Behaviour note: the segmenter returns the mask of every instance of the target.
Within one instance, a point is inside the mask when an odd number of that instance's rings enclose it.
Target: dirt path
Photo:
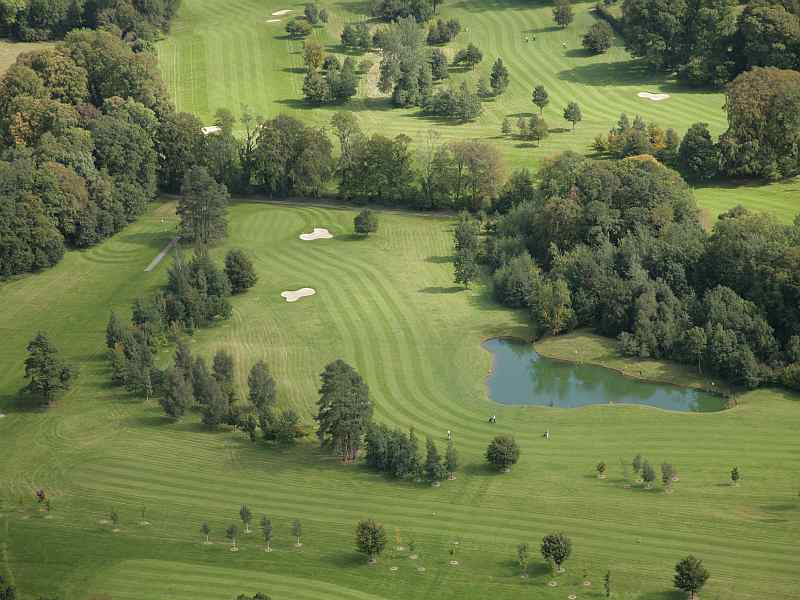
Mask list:
[[[172,247],[174,247],[177,242],[179,238],[175,237],[170,241],[160,253],[156,256],[144,270],[145,272],[149,272],[156,268]]]

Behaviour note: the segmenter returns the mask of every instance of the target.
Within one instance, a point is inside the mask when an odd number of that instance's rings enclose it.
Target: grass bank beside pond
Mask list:
[[[549,358],[579,363],[586,363],[612,369],[626,376],[647,381],[677,385],[721,393],[731,393],[736,391],[716,378],[703,376],[690,366],[668,361],[652,359],[640,359],[623,356],[619,349],[619,344],[616,340],[595,334],[587,330],[580,330],[561,336],[544,338],[534,344],[535,350],[541,355]]]

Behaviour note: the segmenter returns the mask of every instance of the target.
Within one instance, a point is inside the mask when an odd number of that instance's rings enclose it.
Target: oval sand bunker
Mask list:
[[[661,93],[639,92],[637,97],[648,99],[656,102],[665,100],[669,98],[669,94]]]
[[[314,228],[312,233],[304,233],[299,236],[300,239],[306,241],[310,241],[318,239],[330,239],[334,236],[325,228]]]
[[[316,293],[315,289],[306,287],[293,291],[285,291],[281,293],[281,296],[286,299],[287,302],[294,302],[304,297],[311,296]]]

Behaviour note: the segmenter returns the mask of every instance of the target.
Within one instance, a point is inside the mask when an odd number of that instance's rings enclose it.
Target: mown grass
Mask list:
[[[689,89],[651,71],[629,55],[618,37],[607,54],[591,57],[581,48],[581,37],[596,19],[591,11],[594,1],[575,3],[576,21],[563,31],[553,24],[550,0],[523,1],[459,0],[442,4],[440,16],[458,18],[465,30],[446,48],[450,54],[472,42],[480,46],[485,60],[474,71],[452,70],[451,81],[469,80],[474,85],[480,76],[487,77],[494,59],[502,57],[510,72],[511,84],[503,95],[484,103],[484,114],[472,124],[456,124],[426,117],[416,109],[393,109],[388,99],[370,94],[364,77],[357,97],[344,106],[312,108],[302,102],[303,63],[302,42],[287,39],[283,26],[292,15],[302,14],[304,3],[278,0],[239,0],[234,3],[221,3],[215,0],[186,0],[169,36],[157,46],[161,68],[178,110],[193,112],[210,125],[215,110],[226,107],[238,114],[244,103],[269,118],[284,112],[317,126],[327,126],[334,111],[343,109],[355,112],[365,130],[390,135],[408,134],[416,147],[426,144],[431,133],[443,141],[474,138],[492,141],[502,150],[509,168],[536,168],[545,158],[569,149],[587,155],[596,136],[607,133],[623,111],[674,129],[682,135],[693,122],[706,122],[716,136],[727,127],[723,94]],[[712,222],[718,213],[739,203],[770,212],[787,222],[792,220],[800,207],[784,185],[722,185],[698,190],[698,200]],[[518,117],[528,117],[538,110],[531,102],[531,89],[538,84],[546,85],[551,101],[543,113],[553,133],[540,146],[501,134],[502,120],[509,117],[515,128]],[[319,0],[332,16],[328,25],[313,32],[330,53],[346,56],[338,38],[344,23],[366,19],[367,3],[355,0]],[[564,105],[575,100],[582,106],[583,120],[573,132],[562,116]],[[636,97],[639,91],[667,92],[671,98],[658,103]],[[271,16],[284,8],[294,11],[286,16]],[[373,52],[368,55],[376,64],[381,58]]]
[[[795,547],[799,536],[797,396],[766,389],[742,396],[736,409],[719,413],[674,413],[638,406],[595,406],[579,409],[500,406],[487,399],[484,382],[491,360],[479,341],[491,335],[529,336],[525,316],[496,306],[482,287],[467,292],[452,285],[449,219],[382,212],[380,232],[366,240],[350,236],[354,211],[329,206],[241,203],[231,209],[229,246],[240,246],[253,256],[261,279],[256,287],[235,300],[232,320],[194,336],[191,349],[204,356],[224,347],[236,355],[240,383],[253,361],[264,357],[277,377],[281,406],[294,406],[310,422],[322,365],[339,356],[353,363],[370,385],[378,420],[432,435],[443,448],[446,430],[452,430],[463,462],[457,479],[438,488],[390,481],[359,466],[341,466],[309,440],[290,450],[250,443],[239,432],[204,432],[195,414],[177,425],[165,419],[157,405],[110,387],[102,334],[110,308],[126,311],[134,297],[162,283],[168,261],[149,274],[142,270],[172,235],[173,205],[157,206],[140,221],[94,249],[72,253],[50,271],[0,285],[5,310],[0,315],[0,406],[7,416],[0,420],[0,570],[18,586],[23,600],[50,593],[71,600],[106,594],[117,600],[227,600],[242,592],[265,591],[276,600],[313,599],[393,600],[410,598],[481,599],[600,597],[604,572],[610,568],[618,598],[665,600],[681,598],[670,591],[673,563],[690,552],[703,558],[712,575],[703,597],[739,600],[794,597],[800,563]],[[18,400],[25,343],[43,328],[82,369],[77,386],[54,407],[42,412]],[[537,559],[527,580],[520,579],[513,560],[518,542],[537,544],[543,533],[566,530],[576,546],[558,588],[547,588],[548,574]],[[386,555],[372,568],[353,549],[354,524],[367,515],[385,522],[391,539],[398,527],[404,545],[415,539],[420,559]],[[625,488],[621,465],[639,451],[656,464],[668,460],[678,468],[681,480],[673,494]],[[276,552],[263,553],[257,533],[240,537],[241,552],[228,552],[222,532],[244,502],[274,519]],[[483,468],[484,445],[497,432],[513,432],[523,449],[520,462],[509,475],[497,475]],[[314,286],[318,295],[288,305],[279,296],[281,290]],[[335,239],[301,243],[296,235],[315,226],[329,227]],[[43,486],[53,498],[51,518],[36,510],[33,491]],[[289,527],[294,517],[303,521],[303,548],[294,550]],[[213,546],[202,546],[198,528],[203,520],[211,522]],[[122,516],[120,533],[99,522],[113,509]],[[726,485],[731,466],[738,465],[744,477],[738,489]],[[608,480],[596,480],[593,466],[602,459],[611,466]],[[458,568],[447,565],[449,542],[459,541]],[[593,583],[589,589],[580,584],[584,568]],[[139,525],[143,505],[149,526]],[[497,426],[485,421],[494,412]]]

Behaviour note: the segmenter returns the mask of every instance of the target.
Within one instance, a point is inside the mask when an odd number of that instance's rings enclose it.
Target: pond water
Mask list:
[[[546,358],[538,355],[531,344],[519,340],[503,339],[490,339],[482,344],[484,348],[493,354],[493,369],[487,379],[488,393],[494,401],[504,404],[527,404],[568,408],[572,408],[594,404],[643,404],[676,411],[710,412],[725,409],[726,400],[722,397],[698,390],[662,384],[651,383],[628,378],[612,370],[597,366],[565,362]]]

